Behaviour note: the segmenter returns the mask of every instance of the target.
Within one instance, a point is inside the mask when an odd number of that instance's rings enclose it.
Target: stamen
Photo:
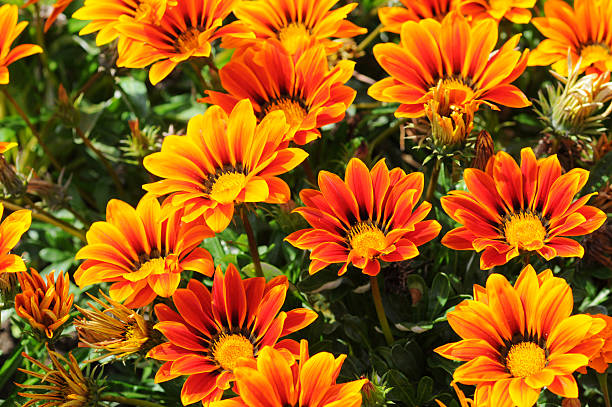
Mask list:
[[[523,378],[531,376],[540,372],[547,365],[547,359],[545,350],[533,342],[521,342],[512,346],[506,357],[506,367],[509,373],[514,377],[518,377]]]
[[[371,258],[372,251],[377,252],[384,250],[387,246],[385,235],[378,227],[366,222],[362,222],[352,227],[348,234],[347,239],[350,246],[360,257]]]
[[[240,358],[253,358],[254,354],[254,347],[250,340],[240,334],[232,334],[228,335],[224,333],[219,336],[214,342],[211,348],[212,350],[212,355],[215,360],[223,369],[231,371],[235,368],[237,363]]]
[[[503,227],[506,240],[509,245],[517,247],[524,250],[536,250],[543,247],[547,232],[541,220],[537,215],[530,212],[522,212],[509,216],[505,221]]]
[[[293,127],[299,126],[307,115],[307,111],[299,101],[288,98],[280,98],[270,103],[264,107],[264,113],[267,114],[273,111],[279,110],[284,111],[287,122]]]

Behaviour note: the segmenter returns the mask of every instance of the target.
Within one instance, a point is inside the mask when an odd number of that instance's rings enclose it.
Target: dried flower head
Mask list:
[[[36,270],[31,269],[31,274],[24,272],[18,274],[21,291],[15,298],[15,308],[17,315],[27,320],[31,327],[44,338],[51,339],[58,336],[63,329],[63,325],[70,318],[70,311],[73,303],[74,295],[69,293],[69,275],[59,272],[56,281],[54,271],[47,274],[45,281]]]
[[[546,125],[545,132],[549,132],[558,137],[567,137],[575,140],[589,136],[598,135],[607,130],[603,122],[612,112],[612,103],[608,103],[612,98],[612,82],[610,82],[610,73],[606,72],[601,74],[593,73],[580,77],[580,70],[581,60],[572,68],[572,61],[568,58],[568,67],[569,75],[564,77],[551,70],[551,74],[560,82],[556,85],[545,85],[544,90],[539,92],[539,98],[535,111]]]
[[[585,251],[583,259],[583,263],[587,265],[599,264],[605,267],[612,269],[612,222],[606,221],[601,227],[585,237],[582,242]]]
[[[0,309],[10,308],[14,302],[15,295],[17,294],[18,288],[18,282],[16,273],[0,272]]]
[[[23,179],[18,175],[13,167],[6,160],[4,156],[5,152],[17,146],[17,143],[11,142],[0,142],[0,184],[3,190],[3,195],[14,196],[21,196],[25,191],[25,184]]]
[[[42,177],[35,174],[27,181],[26,190],[27,193],[41,198],[46,206],[53,211],[58,210],[66,206],[71,197],[68,191],[72,178],[72,174],[69,175],[66,180],[64,180],[65,176],[64,168],[62,168],[56,181],[54,181],[50,175],[46,174]]]
[[[479,133],[476,141],[475,150],[475,155],[471,167],[476,168],[482,171],[485,171],[488,162],[490,158],[494,155],[495,151],[493,139],[487,131],[484,130]]]
[[[30,399],[21,407],[28,407],[40,402],[39,407],[61,406],[66,407],[76,407],[97,406],[100,392],[104,388],[99,385],[97,378],[87,376],[81,371],[77,361],[72,354],[68,353],[68,359],[49,349],[47,344],[48,355],[52,363],[51,368],[23,352],[22,355],[34,365],[38,367],[43,372],[37,372],[19,368],[20,371],[41,380],[41,384],[31,385],[16,383],[20,387],[28,391],[33,390],[37,392],[17,393],[21,396]],[[47,390],[43,393],[39,393],[40,390]]]
[[[152,336],[158,336],[157,332],[152,330],[152,323],[145,320],[143,316],[100,292],[104,300],[90,296],[101,308],[88,301],[89,310],[75,306],[84,317],[75,320],[74,324],[78,333],[81,347],[88,347],[105,352],[105,357],[109,354],[121,358],[136,353],[144,354],[156,344],[152,340]]]

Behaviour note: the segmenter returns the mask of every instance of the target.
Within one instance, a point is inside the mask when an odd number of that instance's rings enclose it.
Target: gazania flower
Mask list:
[[[242,35],[238,37],[231,35],[223,38],[222,46],[229,48],[242,48],[260,45],[265,41],[271,39],[278,39],[289,54],[293,55],[304,51],[318,44],[323,44],[328,54],[335,52],[342,44],[329,38],[347,38],[366,33],[366,29],[357,26],[346,19],[349,13],[358,6],[358,2],[353,2],[332,10],[338,0],[306,0],[302,1],[268,0],[256,0],[247,2],[243,1],[237,3],[233,11],[239,20],[229,25],[240,27],[237,31],[249,31],[253,33],[255,38],[246,38]]]
[[[183,211],[176,211],[169,214],[163,214],[158,200],[146,194],[135,209],[125,202],[113,199],[107,205],[105,222],[94,222],[87,234],[87,245],[76,254],[76,259],[88,259],[79,267],[74,276],[76,283],[81,287],[102,282],[113,282],[110,288],[110,296],[113,300],[123,302],[128,308],[137,308],[149,304],[157,296],[170,297],[179,285],[181,271],[186,270],[194,270],[209,276],[213,274],[214,268],[211,255],[205,249],[197,247],[203,239],[214,236],[213,232],[201,222],[194,222],[187,224],[181,221]]]
[[[8,215],[0,224],[0,272],[19,272],[26,271],[25,265],[21,257],[10,252],[17,244],[24,233],[29,229],[31,222],[31,211],[27,210],[18,210]],[[4,207],[0,202],[0,219],[4,211]]]
[[[44,30],[46,32],[59,16],[60,14],[64,12],[67,7],[74,1],[72,0],[57,0],[53,6],[53,10],[50,15],[47,19],[45,23]],[[39,0],[30,0],[22,6],[25,7],[39,2]]]
[[[574,0],[574,8],[562,0],[549,0],[544,3],[545,17],[537,17],[532,20],[533,24],[546,37],[531,54],[529,58],[529,65],[552,65],[552,69],[563,76],[568,74],[567,60],[569,51],[572,62],[581,59],[581,71],[600,73],[607,72],[612,70],[612,18],[612,8],[609,1],[591,0]]]
[[[434,89],[447,90],[451,93],[450,104],[463,107],[474,100],[479,105],[484,103],[497,110],[495,103],[511,107],[524,107],[530,104],[525,95],[517,88],[511,84],[526,68],[528,51],[521,52],[515,49],[518,43],[520,35],[516,35],[509,40],[498,50],[493,53],[498,37],[496,23],[491,19],[486,19],[470,27],[466,19],[456,12],[451,12],[440,22],[428,19],[417,22],[409,21],[402,25],[400,44],[388,43],[374,45],[374,54],[381,67],[392,76],[375,83],[369,89],[367,93],[375,99],[385,102],[399,102],[400,106],[394,114],[398,117],[406,117],[415,118],[424,115],[424,104],[433,97]]]
[[[256,360],[242,360],[234,370],[239,397],[214,403],[212,407],[262,407],[295,406],[322,407],[330,406],[357,407],[362,405],[362,396],[360,390],[368,379],[362,379],[340,384],[335,383],[347,355],[340,355],[337,359],[329,352],[321,352],[309,357],[307,340],[301,340],[300,345],[300,358],[298,363],[293,357],[288,358],[283,353],[269,346],[262,349]]]
[[[151,322],[145,321],[142,315],[113,300],[100,292],[106,302],[95,297],[91,297],[102,309],[88,301],[89,310],[76,306],[83,317],[75,320],[74,324],[79,336],[80,346],[93,348],[121,358],[137,352],[144,354],[151,348],[148,344],[154,335]]]
[[[116,65],[131,68],[142,68],[152,63],[149,73],[150,82],[154,85],[162,80],[180,63],[194,57],[208,57],[211,52],[211,43],[214,39],[235,31],[233,28],[220,29],[223,20],[229,15],[237,0],[204,0],[196,1],[187,0],[179,1],[175,7],[167,7],[158,24],[145,23],[125,20],[116,25],[115,29],[123,36],[130,40],[129,47],[121,51]]]
[[[8,66],[18,60],[44,51],[38,45],[28,44],[22,44],[11,49],[12,44],[29,23],[24,21],[18,24],[18,7],[15,5],[6,4],[0,7],[0,38],[2,39],[0,42],[0,85],[4,85],[9,83],[9,75]]]
[[[111,42],[119,36],[116,26],[119,22],[132,21],[142,24],[150,24],[155,25],[159,24],[167,8],[177,4],[177,0],[85,0],[84,5],[73,14],[72,17],[79,20],[90,20],[92,21],[80,30],[79,35],[85,35],[97,32],[96,41],[97,45],[103,45]]]
[[[32,269],[30,274],[23,272],[18,274],[21,291],[15,298],[15,309],[18,316],[27,320],[31,327],[50,339],[62,332],[63,326],[70,316],[74,295],[69,293],[69,275],[59,272],[56,280],[53,272],[48,273],[45,281],[36,270]]]
[[[380,160],[370,171],[360,159],[352,158],[347,167],[344,181],[336,175],[325,171],[319,173],[318,182],[320,191],[309,189],[301,190],[300,197],[306,206],[295,209],[313,227],[294,232],[285,239],[302,250],[311,250],[309,272],[313,274],[333,263],[342,263],[339,275],[346,272],[347,266],[351,263],[370,276],[376,276],[380,270],[380,261],[390,262],[401,261],[416,257],[419,253],[417,246],[424,244],[437,236],[441,227],[436,220],[422,221],[432,208],[427,201],[416,207],[423,190],[423,173],[406,174],[399,167],[389,171],[384,160]]]
[[[208,226],[216,232],[224,230],[232,219],[235,203],[252,202],[286,203],[290,196],[289,186],[277,176],[291,170],[304,160],[307,155],[302,149],[286,147],[289,128],[282,113],[274,112],[268,115],[258,124],[251,103],[246,99],[236,105],[228,116],[221,107],[212,106],[202,115],[196,116],[189,121],[186,136],[170,136],[165,138],[160,152],[145,157],[144,166],[155,175],[166,179],[150,184],[143,185],[144,189],[158,196],[173,194],[166,200],[167,204],[184,209],[183,221],[190,222],[203,216]]]
[[[423,0],[419,1],[407,0],[400,0],[403,7],[379,7],[378,12],[379,18],[384,27],[384,30],[400,34],[402,23],[409,21],[417,21],[428,18],[433,18],[440,21],[449,13],[457,8],[460,0]]]
[[[156,304],[155,311],[160,322],[154,327],[164,334],[168,341],[152,349],[148,356],[165,362],[156,374],[155,381],[162,382],[184,375],[188,375],[181,392],[181,399],[184,405],[202,401],[204,405],[212,401],[219,400],[223,392],[235,378],[233,371],[239,359],[257,357],[262,348],[269,346],[280,349],[287,355],[298,352],[296,342],[291,340],[277,340],[308,325],[318,316],[315,312],[305,309],[296,309],[286,312],[280,311],[285,299],[288,284],[286,276],[279,276],[266,283],[264,278],[241,279],[236,268],[230,264],[224,276],[220,268],[216,270],[211,293],[203,284],[196,280],[190,280],[187,289],[180,289],[172,296],[177,313],[164,304]]]
[[[464,105],[457,105],[451,104],[452,92],[448,89],[443,88],[440,82],[433,92],[432,98],[427,101],[424,106],[425,114],[430,123],[431,129],[431,134],[434,144],[440,148],[461,146],[469,136],[473,128],[474,113],[478,107],[477,102],[471,102]]]
[[[228,114],[239,100],[247,98],[252,102],[254,109],[260,120],[270,112],[278,110],[283,111],[288,122],[296,131],[293,140],[296,144],[302,145],[320,137],[319,127],[341,121],[344,117],[347,109],[355,98],[356,91],[345,85],[353,73],[354,61],[341,61],[330,71],[323,47],[314,47],[307,50],[297,59],[292,58],[277,42],[267,42],[261,50],[248,49],[235,57],[219,71],[222,85],[230,94],[211,91],[207,91],[208,97],[200,101],[220,105]]]
[[[493,274],[488,277],[486,287],[474,285],[474,300],[465,300],[446,314],[449,324],[462,340],[436,348],[436,352],[449,359],[468,362],[455,369],[454,380],[467,385],[474,385],[486,393],[490,406],[504,406],[533,407],[543,387],[562,397],[578,398],[577,384],[572,374],[575,370],[587,364],[589,360],[601,347],[604,340],[592,337],[605,327],[604,321],[585,314],[570,316],[574,303],[571,289],[564,279],[555,277],[549,269],[537,275],[533,268],[529,265],[523,269],[513,287],[501,274]]]
[[[25,353],[21,353],[26,359],[43,371],[41,373],[20,368],[21,372],[40,380],[41,384],[17,384],[20,388],[25,389],[27,393],[17,393],[21,396],[29,399],[22,407],[29,407],[35,405],[42,407],[62,406],[81,407],[96,405],[99,398],[100,387],[94,379],[84,375],[73,355],[69,353],[67,359],[60,354],[49,349],[47,344],[47,351],[53,366],[49,367]],[[47,390],[43,393],[38,391]]]
[[[604,341],[602,348],[594,355],[589,360],[588,366],[601,374],[605,373],[610,363],[612,363],[612,317],[601,314],[592,315],[593,317],[599,318],[605,321],[605,328],[594,337],[599,338]],[[585,366],[578,370],[578,371],[584,374],[587,373]]]
[[[600,227],[606,219],[606,215],[599,209],[585,204],[594,193],[573,201],[574,197],[586,183],[589,172],[583,169],[576,168],[562,175],[562,168],[556,155],[537,161],[531,148],[524,148],[521,152],[521,163],[520,168],[510,155],[504,152],[499,152],[489,160],[485,172],[473,168],[464,170],[464,178],[468,191],[451,191],[449,195],[441,199],[442,206],[448,215],[463,225],[446,233],[441,244],[456,250],[470,250],[483,251],[480,261],[480,269],[489,269],[494,266],[501,265],[523,252],[536,252],[547,260],[557,257],[582,257],[584,250],[578,242],[567,237],[589,234]]]
[[[459,6],[459,10],[463,15],[471,16],[474,20],[478,20],[491,18],[499,21],[504,17],[514,23],[521,24],[526,24],[530,22],[532,15],[530,9],[536,5],[537,0],[462,0]]]

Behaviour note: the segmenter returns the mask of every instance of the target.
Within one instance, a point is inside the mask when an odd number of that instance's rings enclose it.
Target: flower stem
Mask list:
[[[372,151],[374,150],[376,146],[386,139],[389,136],[397,131],[400,127],[402,125],[406,122],[406,119],[401,119],[396,122],[396,123],[379,134],[369,145],[369,150]]]
[[[40,134],[29,119],[25,112],[21,108],[17,102],[9,93],[7,89],[3,86],[2,91],[7,100],[12,104],[18,114],[25,122],[37,140],[43,151],[54,167],[59,170],[61,169],[61,165],[53,155],[52,155],[47,146],[42,139]]]
[[[433,167],[428,186],[426,192],[424,200],[431,203],[438,183],[439,173],[440,173],[441,163],[439,159],[435,159],[434,167]]]
[[[258,251],[258,247],[250,222],[248,218],[248,213],[246,207],[243,205],[240,210],[242,219],[247,236],[249,245],[249,250],[254,263],[255,273],[257,277],[264,277],[260,259]]]
[[[388,345],[392,345],[394,341],[391,331],[384,309],[380,290],[378,282],[377,276],[370,276],[370,282],[372,294],[377,315],[385,338]]]
[[[608,373],[604,373],[602,374],[597,374],[598,380],[600,386],[602,391],[605,404],[606,407],[611,407],[611,405],[608,387]]]
[[[80,230],[75,228],[66,222],[59,219],[45,211],[37,207],[27,208],[21,206],[5,200],[0,198],[0,202],[6,207],[13,211],[27,209],[32,209],[32,217],[39,220],[57,227],[70,234],[73,236],[78,238],[84,242],[86,242],[86,236],[84,232]]]
[[[106,394],[107,395],[101,395],[100,400],[103,401],[113,402],[125,404],[134,406],[149,407],[164,407],[163,405],[156,403],[138,399],[127,398],[125,397]]]
[[[306,157],[302,163],[302,167],[308,180],[308,181],[312,186],[316,187],[317,185],[317,179],[311,165],[310,166],[309,157]]]
[[[202,90],[203,95],[205,91],[213,88],[211,83],[205,79],[203,75],[202,74],[202,66],[192,60],[189,61],[189,62],[197,77]]]
[[[382,29],[383,25],[379,24],[374,30],[369,33],[367,37],[360,42],[357,47],[357,52],[362,51],[377,37]]]

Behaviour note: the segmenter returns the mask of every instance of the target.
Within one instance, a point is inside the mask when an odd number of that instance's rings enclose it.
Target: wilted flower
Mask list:
[[[100,292],[106,302],[94,297],[90,297],[101,307],[100,309],[90,302],[87,303],[92,310],[88,310],[75,306],[84,317],[75,320],[74,324],[78,333],[80,342],[79,346],[88,347],[106,352],[118,358],[122,358],[134,353],[146,354],[157,343],[153,343],[153,337],[159,337],[159,332],[152,330],[152,323],[145,320],[143,316],[108,297],[104,293]]]
[[[606,131],[604,121],[612,112],[612,103],[607,103],[612,100],[612,82],[610,82],[610,73],[606,72],[601,74],[593,73],[580,77],[580,61],[572,68],[570,59],[568,63],[570,73],[566,78],[552,71],[551,72],[559,82],[556,86],[548,84],[539,93],[538,107],[535,109],[541,119],[547,126],[544,131],[549,132],[558,137],[567,137],[575,140],[587,136],[594,136]]]
[[[475,155],[471,167],[484,171],[489,160],[495,153],[494,142],[490,135],[486,130],[482,130],[479,134],[476,141],[475,148]]]
[[[11,307],[14,302],[14,298],[18,291],[18,283],[17,274],[15,273],[0,272],[0,309],[5,308]]]
[[[473,101],[462,104],[456,104],[452,103],[451,98],[452,90],[443,87],[440,81],[433,91],[432,98],[426,102],[424,107],[426,117],[430,120],[432,138],[435,145],[441,147],[451,147],[460,145],[467,139],[473,127],[474,112],[478,109],[478,104]]]
[[[60,272],[55,280],[54,271],[46,275],[46,283],[36,270],[31,269],[31,274],[24,272],[18,274],[21,291],[15,298],[15,308],[17,315],[27,320],[32,328],[49,339],[57,337],[63,329],[63,324],[70,318],[70,311],[73,303],[74,295],[69,293],[69,275]]]
[[[50,350],[47,344],[47,351],[53,366],[49,367],[25,353],[21,353],[26,359],[43,371],[37,372],[19,368],[20,371],[41,380],[41,384],[33,385],[16,383],[19,387],[28,391],[47,390],[43,393],[31,392],[17,394],[30,399],[21,407],[28,407],[40,402],[39,407],[50,407],[54,406],[69,407],[77,407],[98,406],[99,392],[103,389],[95,378],[84,375],[73,355],[69,353],[67,359],[58,353]]]
[[[13,196],[21,196],[25,191],[25,181],[17,174],[12,166],[6,162],[4,155],[5,152],[17,146],[17,143],[11,142],[0,142],[0,184],[3,188],[6,195]]]
[[[57,210],[66,206],[71,197],[68,191],[68,188],[72,179],[72,174],[64,181],[65,172],[63,167],[59,174],[57,181],[53,181],[50,175],[46,174],[44,178],[35,175],[27,180],[26,191],[27,193],[41,198],[50,210]]]
[[[585,237],[583,241],[584,251],[584,255],[583,260],[585,264],[593,264],[597,263],[609,268],[612,269],[612,222],[606,221],[601,227]]]

